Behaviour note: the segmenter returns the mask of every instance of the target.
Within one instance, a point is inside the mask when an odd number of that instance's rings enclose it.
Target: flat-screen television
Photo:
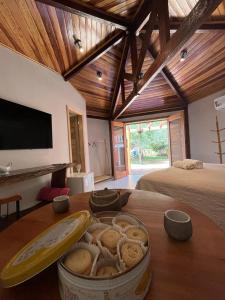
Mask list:
[[[27,149],[41,149],[52,148],[52,115],[41,111],[11,102],[6,100],[0,99],[0,150]]]

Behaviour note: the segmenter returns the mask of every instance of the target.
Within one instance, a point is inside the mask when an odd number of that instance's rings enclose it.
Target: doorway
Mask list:
[[[159,120],[153,120],[147,121],[128,124],[126,127],[126,131],[128,144],[128,158],[130,170],[130,174],[141,175],[148,173],[152,170],[166,168],[170,166],[170,153],[169,132],[168,123],[167,119],[161,119]]]
[[[111,122],[111,131],[112,153],[113,153],[112,162],[114,178],[119,179],[129,175],[136,177],[141,176],[150,172],[161,169],[170,167],[175,160],[182,160],[186,158],[188,154],[188,134],[185,125],[185,115],[184,111],[173,112],[170,116],[164,118],[125,123],[115,121]]]
[[[80,171],[81,172],[85,172],[86,170],[85,160],[84,145],[83,121],[83,116],[68,107],[67,108],[67,114],[68,132],[69,150],[70,162],[75,164],[73,168],[71,168],[71,173]]]

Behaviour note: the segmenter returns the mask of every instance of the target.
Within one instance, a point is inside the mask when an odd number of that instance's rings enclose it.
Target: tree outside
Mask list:
[[[144,123],[133,124],[129,125],[127,129],[128,131],[130,143],[130,150],[131,164],[143,164],[141,165],[156,163],[162,161],[167,161],[168,159],[169,150],[168,129],[166,120],[158,120],[156,121],[152,121]]]

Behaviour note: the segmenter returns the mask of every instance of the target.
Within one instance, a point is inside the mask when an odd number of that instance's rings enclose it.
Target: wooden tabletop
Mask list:
[[[168,197],[153,193],[138,191],[134,191],[123,211],[135,214],[144,222],[149,231],[152,249],[151,256],[151,261],[153,272],[153,278],[150,290],[146,299],[151,300],[225,300],[225,234],[208,218],[195,210]],[[50,204],[39,209],[29,214],[22,218],[0,234],[0,269],[18,250],[39,233],[68,214],[55,214]],[[55,264],[32,279],[16,287],[8,289],[0,289],[0,300],[59,300],[56,263]],[[163,226],[163,217],[164,211],[171,208],[180,209],[190,214],[193,224],[193,236],[189,241],[183,242],[177,242],[169,238],[166,233]],[[70,213],[83,209],[88,209],[88,202],[89,194],[87,193],[72,197],[71,204]]]

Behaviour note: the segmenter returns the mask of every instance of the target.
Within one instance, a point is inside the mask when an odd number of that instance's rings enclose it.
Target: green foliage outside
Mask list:
[[[155,161],[166,160],[168,159],[168,130],[166,121],[160,129],[159,122],[152,122],[149,130],[147,123],[141,124],[141,128],[136,124],[130,125],[130,132],[130,139],[131,159],[131,163],[147,164]]]

